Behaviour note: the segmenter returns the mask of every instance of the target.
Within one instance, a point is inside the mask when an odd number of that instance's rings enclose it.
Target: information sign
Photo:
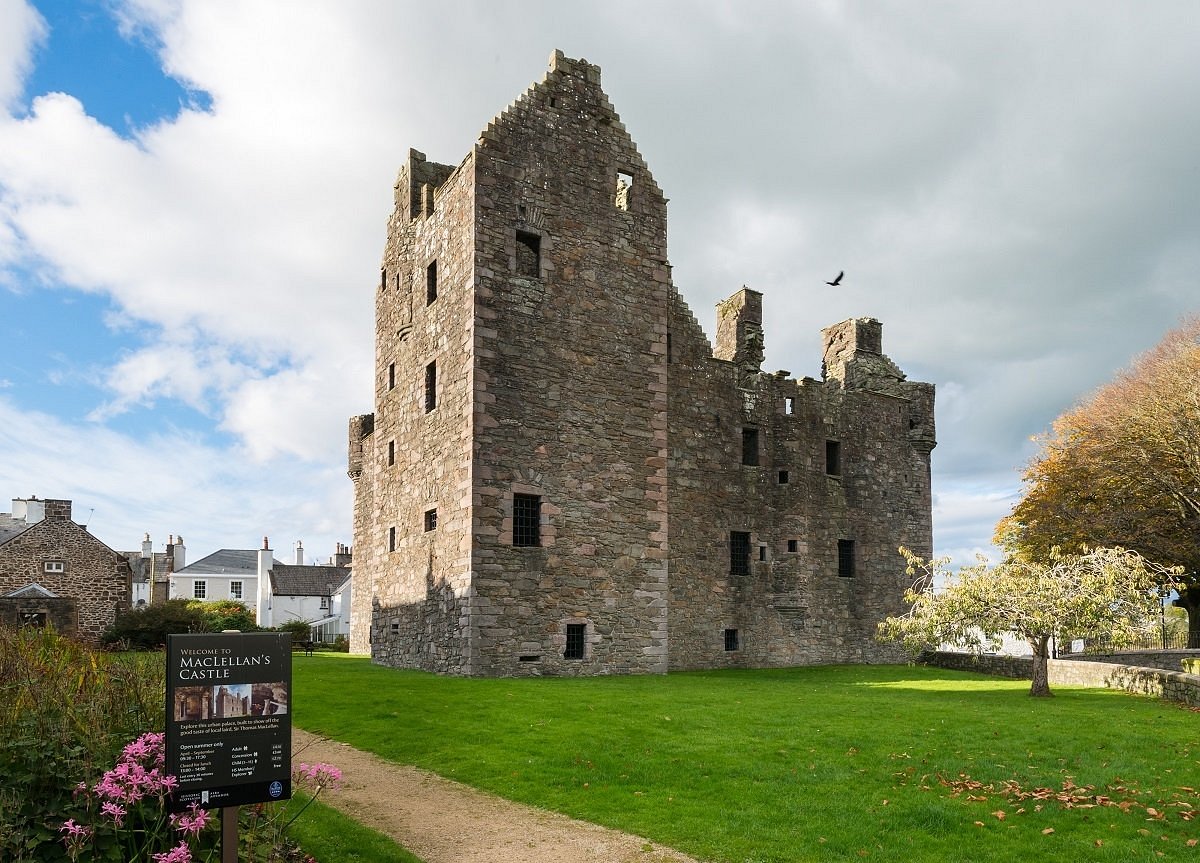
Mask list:
[[[291,654],[290,635],[285,633],[169,634],[167,642],[166,725],[166,770],[180,781],[171,801],[173,811],[181,811],[194,802],[204,808],[228,807],[291,798]]]

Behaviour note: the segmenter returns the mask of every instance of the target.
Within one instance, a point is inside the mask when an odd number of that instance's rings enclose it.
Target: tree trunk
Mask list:
[[[1191,649],[1200,648],[1200,589],[1193,587],[1184,587],[1180,592],[1175,604],[1185,609],[1188,615],[1188,638],[1187,647]]]
[[[1049,636],[1037,636],[1028,638],[1028,642],[1033,652],[1032,675],[1030,697],[1052,697],[1048,681],[1048,658]]]

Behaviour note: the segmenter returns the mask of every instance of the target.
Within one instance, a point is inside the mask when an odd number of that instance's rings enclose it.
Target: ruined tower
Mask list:
[[[554,53],[546,76],[490,123],[458,166],[435,164],[413,150],[400,171],[376,296],[375,411],[350,422],[349,471],[355,485],[354,649],[386,664],[460,674],[665,672],[669,669],[879,659],[893,656],[871,639],[877,619],[898,609],[904,571],[896,546],[930,551],[928,458],[933,445],[932,386],[909,383],[880,351],[878,322],[860,318],[826,330],[827,381],[763,374],[762,295],[744,288],[720,305],[715,351],[672,284],[666,253],[666,201],[601,87],[599,67]]]

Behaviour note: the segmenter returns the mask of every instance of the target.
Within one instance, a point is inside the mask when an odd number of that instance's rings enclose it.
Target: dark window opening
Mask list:
[[[758,561],[767,561],[767,545],[760,545],[759,548]]]
[[[46,628],[47,624],[47,613],[43,612],[20,612],[20,624],[22,627],[39,628]]]
[[[750,428],[742,428],[742,464],[745,465],[755,466],[759,465],[759,436],[758,429]]]
[[[431,412],[436,408],[437,402],[437,380],[436,361],[432,361],[426,366],[425,373],[425,412]]]
[[[516,235],[516,272],[518,276],[533,278],[540,278],[540,236],[536,234],[517,230]]]
[[[395,463],[395,441],[388,441],[388,447],[387,462],[388,466],[393,466]]]
[[[427,532],[435,530],[437,526],[437,510],[436,508],[425,511],[424,516],[424,530]]]
[[[729,538],[730,548],[730,575],[749,575],[750,569],[750,536],[749,532],[732,531]]]
[[[563,655],[564,659],[579,660],[584,659],[585,648],[586,624],[566,624],[566,643]]]
[[[518,659],[519,662],[537,662],[541,660],[541,655],[521,655]]]
[[[794,553],[798,552],[798,540],[794,539],[788,539],[787,542],[787,551],[790,553]]]
[[[853,540],[838,540],[838,573],[839,577],[853,577],[855,574],[855,544]]]
[[[514,494],[513,501],[513,545],[520,547],[533,547],[540,546],[540,496],[527,494]]]
[[[394,389],[395,385],[395,362],[388,365],[388,390]]]
[[[618,171],[616,182],[616,191],[614,203],[617,209],[624,211],[628,211],[632,192],[633,176],[629,173]]]
[[[825,473],[832,476],[837,476],[841,474],[840,451],[840,442],[832,440],[827,440],[825,448]]]
[[[384,290],[386,287],[386,278],[387,274],[386,269],[381,269],[381,274],[380,291]]]
[[[426,268],[426,295],[427,305],[432,303],[437,299],[438,293],[438,284],[437,261],[433,260]]]
[[[666,335],[666,342],[667,362],[669,363],[673,362],[672,337],[671,333],[669,331]]]
[[[396,549],[396,527],[389,527],[388,544],[388,551],[393,553]]]
[[[789,472],[786,470],[781,470],[778,474],[778,480],[779,484],[789,484]]]
[[[739,630],[734,628],[728,628],[724,630],[724,650],[728,652],[739,650]]]

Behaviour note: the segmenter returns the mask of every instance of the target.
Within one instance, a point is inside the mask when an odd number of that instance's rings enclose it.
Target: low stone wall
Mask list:
[[[1158,668],[1095,661],[1050,659],[1047,666],[1050,686],[1072,686],[1119,689],[1134,694],[1154,696],[1200,708],[1200,675]],[[962,670],[1020,679],[1031,679],[1032,658],[937,651],[923,653],[919,661],[934,666],[956,670]]]
[[[1189,650],[1125,651],[1102,654],[1071,654],[1064,658],[1074,661],[1096,662],[1162,669],[1168,671],[1182,671],[1181,661],[1186,658],[1200,658],[1200,649]]]

